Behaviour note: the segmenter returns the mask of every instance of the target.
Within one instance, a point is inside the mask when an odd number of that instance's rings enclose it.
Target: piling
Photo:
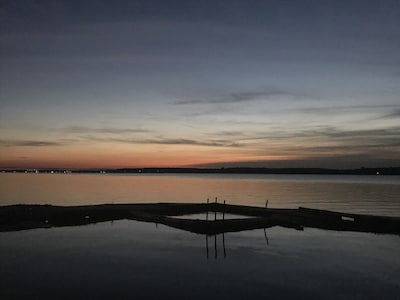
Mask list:
[[[206,221],[208,221],[208,210],[207,208],[206,215]],[[207,204],[209,204],[209,198],[207,198]]]
[[[214,214],[214,220],[218,219],[217,218],[217,212],[215,209]],[[217,203],[217,196],[215,199],[215,203]]]
[[[225,207],[226,201],[224,200],[223,202],[224,206],[222,214],[222,219],[225,220]]]

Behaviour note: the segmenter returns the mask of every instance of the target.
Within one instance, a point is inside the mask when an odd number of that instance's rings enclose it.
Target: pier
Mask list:
[[[0,231],[14,231],[38,228],[46,228],[68,226],[76,226],[108,221],[125,219],[160,224],[198,234],[213,235],[229,232],[235,232],[247,230],[268,228],[278,226],[300,230],[307,228],[315,228],[327,230],[363,232],[400,235],[400,217],[389,217],[346,213],[300,207],[296,209],[284,209],[236,205],[213,202],[195,204],[189,203],[124,204],[110,204],[86,206],[21,205],[0,206]],[[186,217],[193,214],[204,214],[205,220]],[[239,215],[241,218],[225,218],[226,214]],[[218,212],[224,217],[220,219],[215,218]],[[214,218],[208,218],[209,213],[214,214]]]

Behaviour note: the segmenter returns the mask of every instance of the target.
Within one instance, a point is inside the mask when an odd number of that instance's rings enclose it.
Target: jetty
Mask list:
[[[69,226],[76,226],[123,219],[161,224],[198,234],[214,235],[222,233],[274,227],[278,226],[300,230],[307,228],[317,228],[327,230],[363,232],[400,235],[400,217],[392,217],[355,214],[313,209],[300,207],[296,209],[290,209],[268,208],[218,203],[167,203],[145,204],[111,204],[84,206],[23,205],[0,206],[0,232]],[[194,214],[203,214],[208,215],[206,219],[189,218]],[[240,216],[240,218],[225,218],[225,214]],[[217,213],[222,216],[217,220]]]

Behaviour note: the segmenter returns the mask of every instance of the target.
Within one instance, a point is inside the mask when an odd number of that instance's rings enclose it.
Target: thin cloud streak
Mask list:
[[[234,148],[243,146],[241,144],[227,140],[220,140],[222,139],[214,140],[199,140],[176,138],[178,139],[170,138],[148,139],[142,139],[120,138],[106,138],[95,136],[88,135],[90,136],[82,136],[79,138],[86,140],[98,142],[104,142],[108,143],[110,142],[114,143],[131,144],[135,144],[139,145],[140,144],[147,145],[151,144],[164,145],[172,145],[195,146],[220,147],[232,147]]]
[[[350,155],[320,156],[308,157],[303,159],[293,158],[289,160],[282,160],[278,159],[274,160],[254,160],[234,161],[216,162],[205,164],[199,164],[189,166],[191,167],[198,167],[219,168],[223,167],[227,168],[231,167],[280,168],[321,168],[344,169],[354,168],[355,169],[360,168],[364,166],[369,167],[380,167],[384,166],[389,167],[399,165],[400,160],[372,157],[368,155]],[[324,165],[320,165],[322,161]]]
[[[0,140],[0,146],[7,147],[41,147],[58,146],[62,146],[66,145],[64,143],[56,142],[45,141],[35,140]]]
[[[316,107],[312,107],[296,108],[295,111],[310,114],[323,114],[344,113],[348,113],[369,111],[373,112],[379,110],[392,109],[394,114],[400,114],[400,106],[392,104],[385,104],[387,105],[381,104],[383,105],[362,105],[336,106]],[[391,114],[387,115],[390,116]]]
[[[352,130],[342,130],[333,126],[322,126],[318,127],[314,127],[306,130],[293,128],[294,129],[280,129],[270,130],[267,132],[263,132],[253,133],[236,131],[234,132],[217,132],[212,134],[212,136],[235,136],[238,141],[255,141],[264,140],[268,141],[273,140],[289,140],[303,138],[333,138],[338,139],[342,138],[345,139],[350,138],[356,140],[362,138],[381,139],[386,138],[395,139],[400,136],[400,127],[395,127],[380,129]]]
[[[392,112],[381,117],[381,118],[386,119],[391,119],[400,118],[400,108],[396,109],[395,108]]]
[[[246,102],[255,101],[271,100],[275,97],[279,97],[286,96],[290,98],[302,98],[305,96],[274,88],[270,88],[263,91],[251,91],[233,92],[225,95],[212,97],[206,97],[203,99],[193,99],[176,101],[174,104],[179,105],[208,104],[225,104]]]
[[[95,133],[116,134],[137,133],[149,133],[150,131],[145,129],[137,128],[117,128],[111,127],[95,128],[80,126],[71,126],[60,130],[62,131],[70,133]]]
[[[223,140],[218,140],[200,141],[188,139],[162,139],[160,140],[145,140],[142,142],[150,144],[175,145],[196,145],[201,146],[220,147],[241,147],[241,144]]]

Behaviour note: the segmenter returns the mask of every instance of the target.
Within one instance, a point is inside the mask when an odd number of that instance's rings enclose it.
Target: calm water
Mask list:
[[[123,220],[86,226],[31,230],[16,232],[0,233],[0,299],[170,299],[174,298],[195,299],[241,299],[246,298],[293,299],[400,299],[400,236],[330,231],[306,228],[302,231],[277,227],[261,230],[246,231],[207,237],[149,223]],[[204,202],[207,198],[225,200],[231,203],[264,206],[267,198],[271,207],[296,207],[300,206],[396,216],[400,216],[400,178],[380,176],[247,176],[195,175],[191,176],[117,175],[0,174],[0,204],[33,203],[64,205],[139,202]]]
[[[0,174],[0,205],[23,203],[29,203],[63,205],[79,205],[111,203],[170,202],[205,202],[207,198],[225,200],[229,203],[263,206],[268,198],[270,207],[296,208],[302,206],[351,212],[400,216],[400,176],[358,176],[281,175],[132,175],[125,175],[25,174]]]
[[[241,299],[245,298],[292,299],[399,299],[400,291],[400,240],[398,236],[344,232],[324,231],[313,229],[299,231],[275,227],[266,230],[268,243],[262,230],[225,234],[225,256],[221,234],[216,237],[216,253],[213,236],[208,238],[209,254],[207,259],[206,237],[152,224],[132,221],[118,221],[86,226],[49,229],[40,229],[20,232],[0,233],[0,299],[170,299],[174,298],[191,299]]]

